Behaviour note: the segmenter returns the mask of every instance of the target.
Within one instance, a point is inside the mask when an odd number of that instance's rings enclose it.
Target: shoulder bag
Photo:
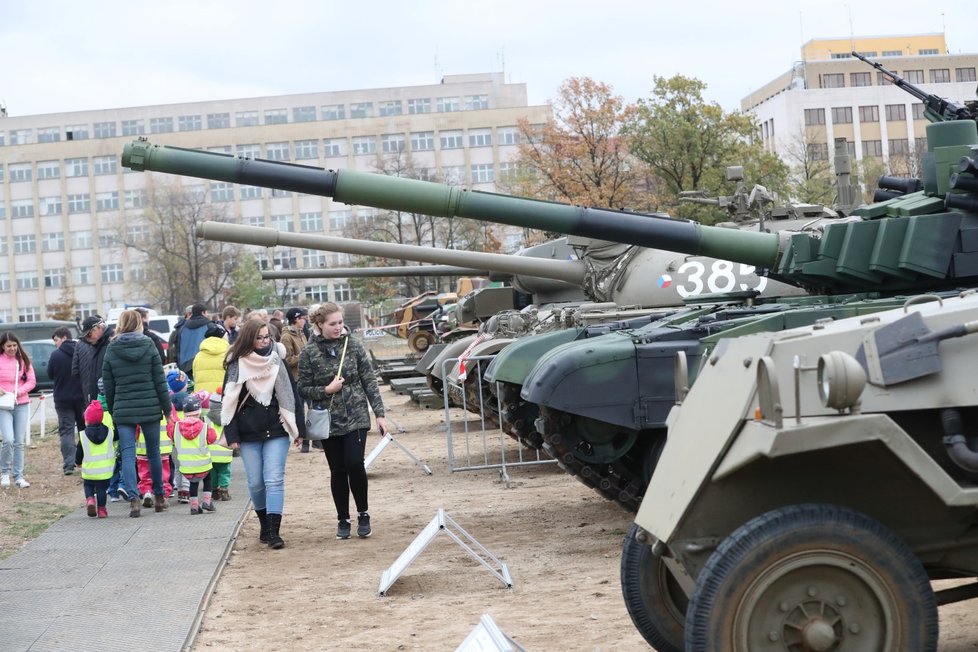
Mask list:
[[[16,406],[17,393],[18,389],[18,384],[20,373],[19,362],[16,367],[14,388],[12,392],[5,392],[0,398],[0,409],[8,411],[12,411]]]
[[[306,433],[305,438],[312,441],[323,440],[328,439],[330,435],[330,414],[329,409],[335,396],[330,397],[329,406],[318,403],[312,403],[306,411]],[[337,375],[341,374],[346,353],[349,335],[345,341],[340,359]]]

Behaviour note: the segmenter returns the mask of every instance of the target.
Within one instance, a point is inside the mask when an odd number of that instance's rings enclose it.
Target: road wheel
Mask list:
[[[653,555],[650,547],[636,540],[638,525],[634,524],[624,538],[621,566],[621,586],[626,607],[634,624],[646,641],[659,652],[683,652],[685,616],[688,599],[660,557]]]
[[[781,508],[755,518],[726,538],[711,556],[699,576],[687,611],[686,646],[692,652],[719,650],[738,652],[838,651],[885,652],[896,650],[935,651],[938,642],[937,604],[925,570],[906,543],[887,527],[860,512],[832,505],[806,504]]]
[[[428,331],[415,330],[408,334],[408,344],[411,349],[416,352],[421,353],[425,352],[435,341],[435,337],[434,334]]]

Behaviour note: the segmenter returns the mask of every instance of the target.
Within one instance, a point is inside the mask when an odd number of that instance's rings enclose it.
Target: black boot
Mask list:
[[[279,536],[279,532],[282,518],[281,514],[268,513],[267,516],[269,530],[268,543],[269,548],[274,549],[279,549],[285,546],[284,540]]]
[[[269,540],[269,526],[267,514],[265,508],[260,510],[255,510],[257,516],[260,522],[260,530],[259,541],[267,544]]]

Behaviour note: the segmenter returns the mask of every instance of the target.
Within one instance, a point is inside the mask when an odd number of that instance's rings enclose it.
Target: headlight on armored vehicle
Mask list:
[[[818,357],[817,376],[818,389],[821,402],[826,407],[839,410],[849,409],[858,403],[866,383],[866,375],[864,370],[857,360],[850,354],[840,351],[834,351]]]

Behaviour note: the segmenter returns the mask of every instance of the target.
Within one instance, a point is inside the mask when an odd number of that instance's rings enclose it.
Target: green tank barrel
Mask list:
[[[220,153],[151,144],[143,138],[124,146],[122,165],[138,171],[145,170],[278,189],[330,197],[342,203],[442,217],[459,217],[618,242],[694,255],[708,256],[763,268],[773,268],[779,259],[779,239],[778,235],[704,226],[694,222],[661,216],[598,208],[590,208],[464,189],[442,184],[349,170],[335,171],[290,163],[242,158]]]
[[[478,276],[485,277],[490,275],[490,271],[447,265],[413,265],[411,266],[324,268],[318,269],[265,270],[261,272],[262,280],[305,279],[354,278],[361,278],[370,277],[374,278],[408,276],[418,277],[439,276],[448,276],[467,277]]]

